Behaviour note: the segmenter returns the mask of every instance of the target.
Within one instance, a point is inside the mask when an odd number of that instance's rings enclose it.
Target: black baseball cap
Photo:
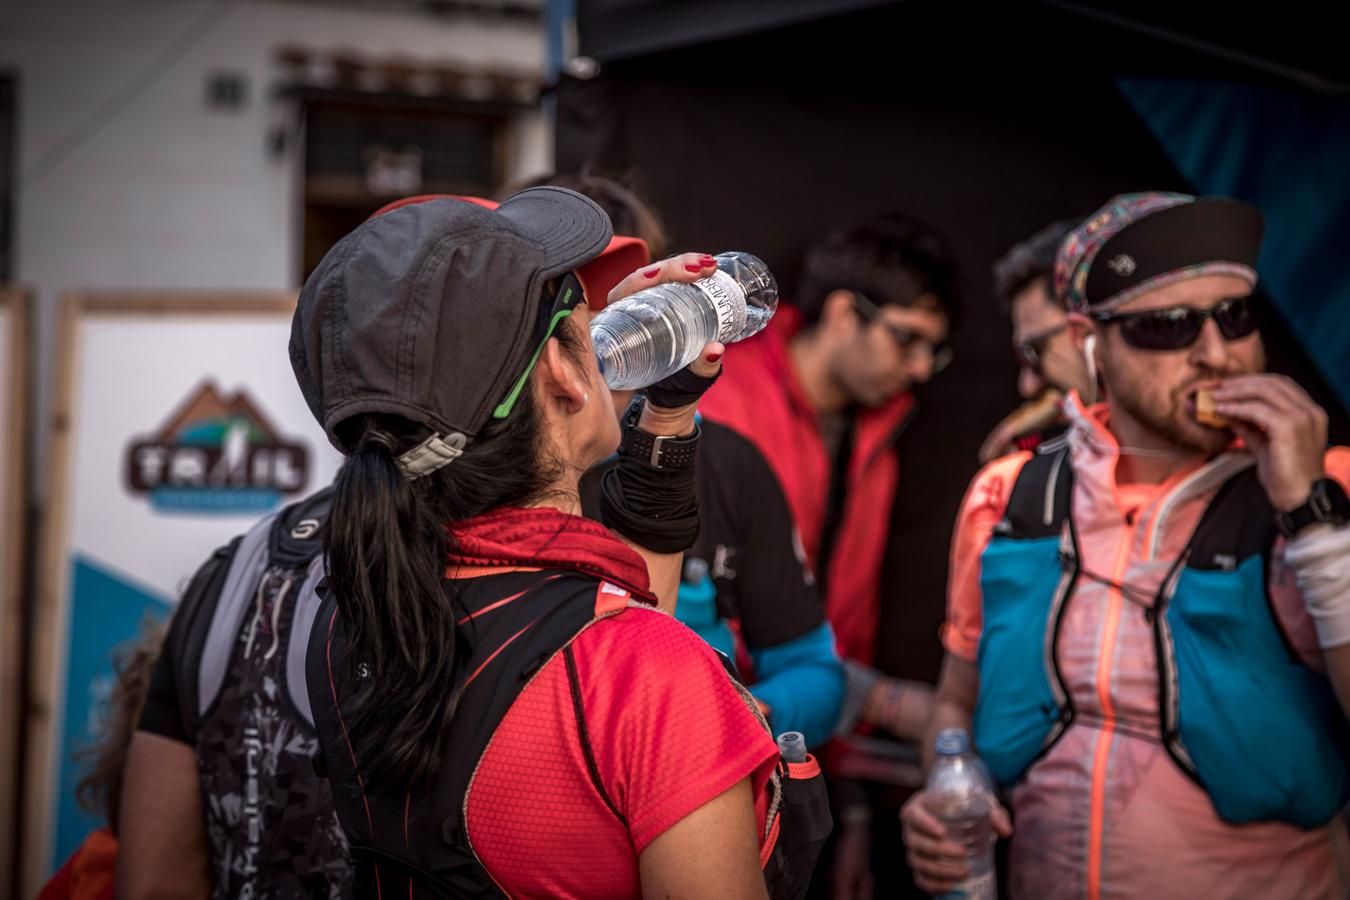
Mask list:
[[[304,284],[293,320],[290,349],[293,370],[309,408],[339,451],[351,452],[338,433],[341,422],[361,413],[392,413],[428,427],[433,435],[399,458],[400,468],[413,477],[450,463],[492,418],[507,415],[547,336],[570,308],[550,319],[547,332],[540,334],[544,284],[599,256],[611,241],[612,227],[602,208],[579,193],[547,185],[522,191],[492,209],[469,201],[447,198],[409,204],[370,219],[337,242]]]

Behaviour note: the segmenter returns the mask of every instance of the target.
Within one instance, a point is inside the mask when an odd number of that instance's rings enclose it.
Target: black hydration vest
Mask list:
[[[350,842],[357,898],[472,898],[504,896],[471,847],[465,815],[476,768],[500,722],[532,678],[556,655],[563,655],[590,780],[616,819],[624,816],[605,790],[593,757],[571,642],[592,623],[627,608],[629,595],[623,588],[574,572],[544,570],[494,575],[503,597],[521,594],[517,599],[474,621],[478,627],[469,661],[459,667],[462,672],[483,674],[462,686],[446,743],[447,756],[432,787],[413,794],[364,786],[343,717],[344,706],[368,678],[379,677],[353,655],[335,599],[325,598],[310,636],[307,673],[326,775],[332,780],[334,801]],[[820,848],[831,828],[822,777],[812,761],[808,765],[778,768],[768,826],[777,839],[764,873],[773,898],[803,897]],[[750,693],[735,681],[750,708],[758,712]]]
[[[188,616],[183,646],[176,654],[181,719],[193,734],[213,869],[213,898],[236,900],[280,900],[345,897],[351,888],[346,842],[333,807],[329,786],[313,769],[318,743],[304,678],[306,644],[319,601],[314,588],[322,575],[321,530],[332,499],[328,488],[269,517],[219,552],[210,577],[194,579],[180,610]]]

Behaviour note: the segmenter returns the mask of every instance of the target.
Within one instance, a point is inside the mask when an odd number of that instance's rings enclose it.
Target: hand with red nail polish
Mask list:
[[[704,348],[698,359],[691,363],[688,369],[698,376],[706,378],[714,378],[720,374],[721,367],[720,363],[725,351],[725,345],[714,340]]]
[[[715,258],[705,253],[685,253],[646,266],[628,276],[611,290],[606,302],[613,303],[641,290],[669,282],[693,282],[710,275],[717,263]]]
[[[639,426],[653,434],[687,434],[693,431],[698,400],[716,381],[722,370],[720,362],[726,347],[716,340],[706,346],[692,364],[647,388],[648,403],[643,411]]]

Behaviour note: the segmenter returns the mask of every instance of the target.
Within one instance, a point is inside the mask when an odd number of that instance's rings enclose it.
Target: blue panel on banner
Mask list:
[[[53,859],[48,860],[48,871],[54,871],[81,843],[89,831],[103,824],[101,817],[81,809],[75,801],[75,788],[84,773],[84,766],[73,757],[77,751],[91,745],[114,681],[112,654],[119,645],[138,636],[147,614],[161,620],[167,616],[173,605],[130,584],[108,570],[76,554],[72,561],[71,602],[64,710],[60,743],[58,794],[56,800],[56,832]]]
[[[1258,267],[1268,293],[1304,349],[1345,407],[1350,408],[1350,261],[1345,242],[1350,232],[1350,100],[1310,92],[1214,82],[1124,79],[1116,85],[1184,176],[1199,193],[1232,196],[1257,204],[1266,216],[1266,232]]]

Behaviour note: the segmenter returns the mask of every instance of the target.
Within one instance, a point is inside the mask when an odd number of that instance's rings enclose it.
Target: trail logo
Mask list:
[[[131,444],[126,453],[124,472],[130,492],[148,495],[153,507],[164,512],[242,514],[270,511],[279,504],[283,495],[299,493],[308,483],[309,450],[304,444],[282,441],[259,407],[242,390],[226,395],[209,378],[200,383],[153,437],[146,437]]]

